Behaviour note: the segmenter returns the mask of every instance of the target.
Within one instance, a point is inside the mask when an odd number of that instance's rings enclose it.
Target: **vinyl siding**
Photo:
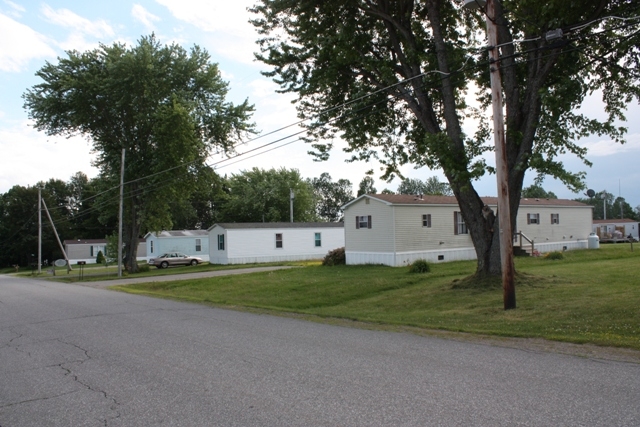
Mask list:
[[[148,257],[151,258],[156,257],[168,252],[180,252],[187,255],[201,257],[204,261],[209,261],[209,240],[206,235],[195,237],[191,236],[177,237],[160,237],[149,235],[147,238],[147,242],[146,246]],[[201,251],[196,251],[196,239],[201,239]],[[154,240],[154,251],[152,255],[150,252],[150,242]]]
[[[515,232],[521,232],[536,243],[586,240],[592,231],[592,208],[572,207],[520,206],[517,217]],[[527,224],[528,213],[540,215],[540,224]],[[551,214],[559,214],[559,224],[551,224]]]
[[[345,226],[344,230],[345,234],[345,242],[348,246],[350,250],[358,251],[377,252],[393,252],[394,248],[393,239],[394,241],[393,216],[393,211],[391,207],[381,202],[372,199],[369,204],[365,204],[366,199],[362,199],[348,208],[345,213]],[[363,229],[365,228],[356,229],[356,216],[371,216],[372,228]]]
[[[454,216],[453,212],[459,210],[458,207],[442,206],[394,206],[395,212],[396,242],[396,251],[399,252],[462,248],[473,246],[469,234],[454,235]],[[431,214],[431,227],[422,227],[422,214]]]
[[[328,251],[344,246],[344,229],[340,227],[336,228],[296,228],[226,229],[215,225],[210,231],[209,241],[211,250],[210,255],[211,262],[223,264],[234,264],[287,261],[323,258]],[[217,248],[217,235],[225,233],[225,250],[220,252]],[[276,234],[282,234],[283,248],[276,248]],[[321,233],[321,246],[315,247],[315,233]]]

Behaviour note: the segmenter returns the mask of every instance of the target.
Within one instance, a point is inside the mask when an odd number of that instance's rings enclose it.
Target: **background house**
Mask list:
[[[64,240],[63,245],[71,264],[77,263],[77,261],[84,261],[88,263],[95,263],[98,252],[102,252],[107,257],[106,249],[107,243],[107,239],[78,239],[76,240]],[[147,259],[147,252],[145,239],[141,239],[138,246],[137,259],[139,261]]]
[[[344,223],[283,223],[219,223],[209,228],[209,234],[210,262],[218,264],[238,264],[316,259],[322,258],[331,250],[345,246]]]
[[[145,235],[146,243],[146,250],[148,258],[152,258],[168,252],[179,252],[187,255],[200,257],[205,261],[209,261],[209,242],[207,230],[171,230],[173,231],[150,232]]]
[[[628,236],[632,236],[635,240],[639,240],[639,222],[631,219],[612,219],[608,220],[593,220],[593,232],[597,234],[601,241],[627,239]]]
[[[358,197],[343,207],[345,214],[345,248],[347,264],[364,264],[368,263],[398,266],[406,265],[418,259],[425,259],[432,262],[477,259],[472,242],[455,197],[443,196],[424,196],[381,194],[370,194]],[[514,232],[520,232],[534,243],[535,249],[541,252],[582,248],[587,248],[592,221],[592,207],[575,201],[556,199],[522,199]],[[482,198],[496,212],[497,198]],[[529,246],[525,239],[523,246]]]

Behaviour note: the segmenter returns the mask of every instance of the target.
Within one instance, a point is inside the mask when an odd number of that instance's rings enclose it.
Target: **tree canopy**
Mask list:
[[[295,222],[306,222],[316,220],[315,201],[313,189],[310,183],[302,178],[298,170],[285,168],[265,170],[258,168],[254,168],[232,175],[228,178],[229,196],[224,209],[224,214],[227,221],[240,222],[290,222],[290,190],[293,190],[293,218]]]
[[[327,159],[333,137],[342,136],[356,161],[378,157],[386,167],[385,178],[393,176],[403,163],[442,169],[457,200],[475,247],[478,261],[477,274],[500,274],[498,218],[482,216],[484,204],[474,187],[474,180],[491,170],[482,157],[492,149],[488,119],[490,65],[486,57],[483,11],[463,11],[460,2],[441,0],[378,0],[318,1],[262,0],[251,10],[257,15],[253,22],[260,34],[258,59],[272,67],[268,73],[283,91],[297,94],[297,113],[306,121],[315,155]],[[583,172],[566,170],[558,158],[561,154],[572,153],[587,163],[586,150],[576,143],[579,138],[596,132],[621,142],[625,129],[614,124],[623,118],[626,104],[640,95],[639,73],[640,35],[637,30],[640,2],[629,0],[548,1],[543,4],[529,0],[505,0],[497,4],[497,22],[500,59],[490,67],[501,74],[503,82],[511,221],[515,224],[524,177],[529,170],[541,176],[551,175],[575,190],[583,188]],[[600,122],[576,111],[589,94],[601,91],[607,117]],[[462,132],[464,120],[475,119],[479,124],[474,135]],[[465,96],[468,91],[477,92],[477,104],[467,104]],[[550,30],[560,37],[545,37]]]
[[[407,178],[403,179],[398,187],[398,194],[408,194],[443,195],[449,196],[453,194],[450,187],[446,182],[440,182],[437,177],[433,176],[424,181],[417,179]]]
[[[522,198],[530,198],[557,199],[557,197],[554,193],[550,191],[546,191],[544,188],[536,184],[530,186],[523,189],[521,194]]]
[[[342,220],[343,214],[341,207],[353,199],[352,183],[346,179],[340,179],[336,182],[332,181],[331,174],[324,172],[319,177],[310,179],[309,182],[313,188],[315,197],[316,213],[318,219],[331,222],[337,222]]]
[[[83,135],[89,138],[97,155],[96,166],[100,169],[101,175],[114,189],[119,183],[122,149],[125,149],[125,188],[124,243],[133,250],[127,252],[126,265],[134,271],[138,237],[145,232],[172,228],[171,205],[188,198],[197,187],[197,175],[204,169],[206,159],[213,149],[232,151],[235,144],[254,127],[249,122],[253,108],[247,101],[237,106],[224,100],[229,87],[221,78],[217,65],[210,62],[210,55],[196,45],[188,52],[177,44],[163,45],[152,35],[140,39],[137,45],[130,47],[117,43],[84,52],[70,51],[55,64],[47,62],[36,74],[45,82],[36,85],[24,94],[25,106],[36,128],[50,135]],[[103,197],[117,197],[117,192],[110,192]]]

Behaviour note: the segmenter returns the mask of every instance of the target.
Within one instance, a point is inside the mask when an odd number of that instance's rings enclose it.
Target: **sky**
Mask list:
[[[23,107],[22,95],[31,87],[41,82],[34,74],[48,61],[54,63],[69,50],[83,51],[118,42],[135,45],[141,36],[154,33],[162,43],[177,43],[188,49],[195,44],[207,50],[220,69],[222,76],[229,84],[228,100],[238,104],[247,98],[256,108],[253,120],[263,135],[297,121],[292,95],[276,94],[277,85],[260,73],[268,68],[254,59],[257,35],[249,20],[252,16],[246,9],[254,4],[255,0],[142,0],[135,2],[120,0],[104,2],[0,0],[0,194],[16,185],[29,186],[54,178],[66,181],[79,170],[94,178],[98,172],[92,165],[91,142],[82,137],[51,137],[33,128]],[[595,136],[578,141],[579,145],[587,147],[593,166],[589,168],[574,157],[567,155],[560,157],[570,171],[586,171],[588,188],[620,195],[633,207],[640,206],[640,107],[636,103],[629,105],[626,144],[620,146],[607,139]],[[236,174],[251,168],[297,168],[306,179],[316,177],[327,171],[334,181],[345,177],[353,183],[355,195],[358,184],[368,170],[374,170],[375,187],[380,191],[385,188],[395,191],[400,179],[387,182],[380,180],[380,165],[376,163],[345,163],[347,156],[340,148],[346,145],[338,139],[328,161],[316,163],[308,153],[310,147],[299,141],[253,157],[246,156],[220,163],[223,157],[211,157],[209,161],[220,175]],[[405,176],[424,180],[432,176],[445,180],[441,171],[407,165],[401,171]],[[544,188],[562,198],[569,199],[586,196],[573,193],[557,180],[548,177],[543,183]],[[496,196],[495,175],[485,175],[475,186],[480,196]],[[604,108],[596,93],[583,107],[583,112],[593,118],[604,117]],[[295,132],[290,128],[239,147],[238,152],[246,151]],[[529,172],[524,186],[531,185],[535,176]],[[488,164],[495,163],[490,152]]]

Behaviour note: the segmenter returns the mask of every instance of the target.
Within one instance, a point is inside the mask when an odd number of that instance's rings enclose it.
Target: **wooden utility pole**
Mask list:
[[[37,271],[39,275],[41,273],[42,257],[42,202],[41,189],[42,188],[38,187],[38,267]]]
[[[486,0],[486,22],[489,47],[491,92],[492,97],[494,137],[496,160],[496,164],[498,208],[499,236],[503,289],[504,310],[516,308],[516,302],[514,281],[515,271],[513,261],[513,236],[511,222],[509,199],[508,170],[504,124],[502,90],[500,71],[500,65],[497,32],[495,0]]]
[[[122,277],[122,248],[123,240],[122,236],[123,230],[123,194],[124,176],[125,154],[125,148],[122,149],[121,162],[120,187],[119,214],[118,239],[118,251],[117,255],[118,259],[118,277]]]

